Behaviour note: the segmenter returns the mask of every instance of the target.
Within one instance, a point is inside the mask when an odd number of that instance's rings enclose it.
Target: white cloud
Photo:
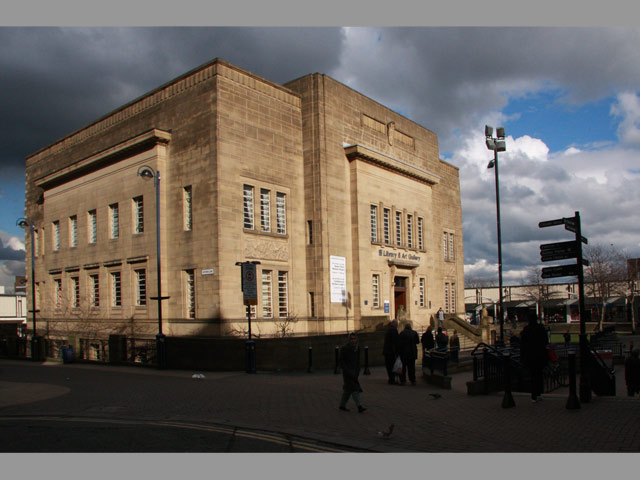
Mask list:
[[[634,147],[640,147],[640,98],[633,92],[624,92],[617,95],[618,102],[611,106],[611,114],[622,119],[620,123],[617,132],[622,145]]]

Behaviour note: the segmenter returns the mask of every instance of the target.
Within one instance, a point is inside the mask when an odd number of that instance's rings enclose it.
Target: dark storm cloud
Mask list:
[[[337,65],[343,40],[341,30],[336,28],[223,28],[0,28],[0,123],[0,154],[2,169],[14,166],[23,170],[25,157],[141,95],[189,70],[217,57],[222,58],[275,82],[282,83],[309,73],[330,71]]]

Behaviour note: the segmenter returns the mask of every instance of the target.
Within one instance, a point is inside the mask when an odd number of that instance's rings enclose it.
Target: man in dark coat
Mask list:
[[[437,333],[435,339],[437,347],[437,351],[442,352],[447,352],[449,340],[447,336],[443,331],[442,327],[438,327],[437,329]]]
[[[360,351],[356,334],[351,332],[349,342],[340,349],[339,359],[343,377],[343,391],[339,407],[343,411],[350,411],[345,405],[351,396],[352,396],[360,414],[367,409],[360,403],[360,394],[362,390],[358,380],[360,369]]]
[[[625,380],[627,387],[627,395],[633,397],[636,393],[640,392],[640,364],[639,351],[636,349],[631,351],[630,355],[625,362]]]
[[[396,375],[393,371],[393,366],[399,353],[398,349],[399,337],[397,328],[398,322],[394,319],[386,329],[383,347],[383,353],[385,360],[385,364],[388,376],[388,384],[396,384],[395,379]]]
[[[528,368],[531,376],[531,398],[533,402],[541,401],[543,389],[543,370],[548,362],[548,351],[547,353],[548,338],[547,333],[543,325],[539,324],[533,316],[526,327],[522,330],[520,344],[520,351],[522,363]]]
[[[407,373],[412,386],[416,384],[415,363],[417,356],[417,346],[420,342],[419,337],[416,331],[412,330],[410,323],[407,323],[403,331],[399,335],[399,350],[401,359],[403,364],[402,371],[400,378],[400,384],[405,385]]]

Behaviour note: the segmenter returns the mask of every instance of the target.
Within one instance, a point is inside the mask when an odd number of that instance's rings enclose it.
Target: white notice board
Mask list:
[[[330,272],[331,294],[331,303],[344,303],[346,300],[346,257],[330,256]]]

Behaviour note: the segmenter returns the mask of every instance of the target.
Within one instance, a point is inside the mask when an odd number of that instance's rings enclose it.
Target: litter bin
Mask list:
[[[74,351],[73,347],[69,346],[67,346],[62,348],[62,353],[63,363],[70,363],[74,361]]]

